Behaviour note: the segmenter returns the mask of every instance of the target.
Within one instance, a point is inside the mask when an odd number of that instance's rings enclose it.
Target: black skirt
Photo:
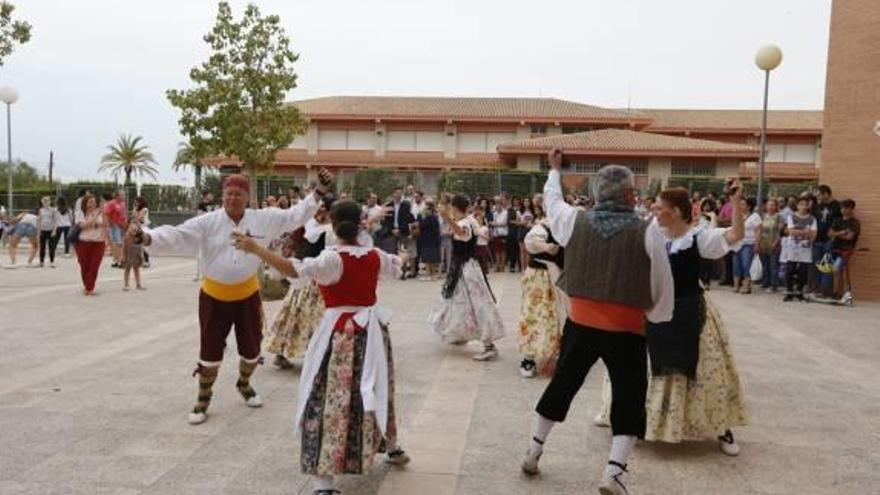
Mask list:
[[[670,322],[658,323],[646,322],[646,339],[648,347],[652,376],[662,376],[674,374],[682,374],[691,379],[695,379],[699,353],[700,336],[706,321],[706,305],[702,289],[676,298],[673,317]]]

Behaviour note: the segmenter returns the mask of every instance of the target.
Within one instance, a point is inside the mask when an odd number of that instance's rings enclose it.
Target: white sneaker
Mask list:
[[[190,412],[188,418],[188,422],[192,425],[198,425],[206,421],[207,417],[205,412]]]
[[[533,476],[540,474],[540,470],[538,466],[539,460],[543,452],[536,452],[530,447],[527,451],[521,465],[522,472],[528,475]]]
[[[245,400],[245,402],[248,407],[255,408],[259,408],[263,406],[263,403],[261,397],[257,394]]]
[[[607,428],[611,426],[609,420],[605,417],[604,413],[599,413],[593,418],[593,422],[594,426]]]
[[[56,268],[56,266],[54,262],[50,262],[50,268]]]
[[[3,267],[5,269],[17,269],[18,267],[18,265],[17,264],[7,263],[8,264],[4,264]]]
[[[473,356],[474,361],[488,361],[496,359],[499,355],[499,354],[496,348],[492,347],[493,348],[486,349],[480,353]]]
[[[719,444],[720,448],[724,454],[730,456],[734,457],[738,456],[741,450],[734,437],[732,431],[727,430],[724,435],[718,437]]]

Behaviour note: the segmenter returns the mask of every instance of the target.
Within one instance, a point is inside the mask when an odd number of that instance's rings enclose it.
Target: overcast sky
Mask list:
[[[829,20],[831,0],[577,0],[555,1],[483,0],[271,0],[257,1],[264,13],[279,14],[298,54],[299,85],[289,99],[338,95],[552,96],[602,106],[692,108],[761,108],[762,74],[753,64],[754,53],[763,43],[777,43],[786,57],[771,82],[771,109],[819,109],[823,108]],[[206,46],[201,38],[213,25],[217,2],[208,0],[14,0],[17,16],[33,23],[33,41],[19,48],[0,70],[0,84],[16,87],[21,99],[13,107],[13,155],[45,170],[50,149],[55,151],[57,174],[64,178],[92,178],[107,145],[123,133],[142,135],[156,155],[164,182],[191,183],[190,174],[174,174],[170,169],[179,137],[176,112],[165,99],[165,89],[187,87],[189,69],[206,58]],[[245,1],[232,1],[237,16]],[[0,140],[3,158],[6,154],[5,140]]]

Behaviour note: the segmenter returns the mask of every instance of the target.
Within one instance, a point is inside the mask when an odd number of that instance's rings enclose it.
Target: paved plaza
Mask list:
[[[121,292],[121,272],[104,263],[96,297],[81,297],[76,261],[62,258],[58,269],[0,270],[0,494],[128,495],[145,494],[309,494],[308,479],[300,473],[293,421],[298,371],[262,366],[254,376],[266,405],[260,410],[247,409],[233,386],[237,369],[231,337],[208,422],[194,428],[185,420],[195,398],[196,382],[191,375],[197,355],[195,262],[186,258],[159,258],[145,274],[146,292]],[[718,289],[710,293],[727,322],[746,393],[751,425],[736,431],[743,450],[739,458],[722,456],[714,441],[677,445],[639,445],[632,460],[628,486],[632,494],[880,494],[880,304],[863,303],[854,309],[814,304],[783,304],[779,296],[754,295],[749,297]],[[475,347],[453,348],[440,345],[425,322],[428,310],[438,296],[441,282],[386,282],[381,289],[381,302],[392,310],[402,444],[414,458],[404,470],[381,465],[368,476],[341,479],[344,494],[482,495],[593,494],[606,460],[610,432],[590,423],[600,404],[601,365],[595,369],[573,407],[569,420],[552,431],[542,462],[542,476],[530,480],[521,475],[518,467],[533,424],[533,408],[547,380],[524,380],[518,375],[515,333],[520,284],[514,275],[492,274],[491,279],[509,329],[498,362],[476,363],[469,358]],[[265,310],[271,319],[280,303],[273,302]]]

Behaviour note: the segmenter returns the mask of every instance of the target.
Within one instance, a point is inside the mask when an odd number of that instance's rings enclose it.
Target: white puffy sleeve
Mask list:
[[[318,210],[321,204],[314,192],[295,205],[287,209],[271,208],[252,211],[260,220],[261,225],[265,230],[266,241],[269,242],[278,238],[283,234],[297,229],[305,225],[308,220],[314,217]]]
[[[458,226],[466,231],[464,235],[453,234],[455,239],[461,241],[469,241],[474,235],[474,227],[473,223],[468,220],[468,218],[464,218],[458,221]]]
[[[647,229],[645,236],[645,249],[651,261],[651,268],[650,279],[652,298],[655,305],[645,314],[648,320],[655,323],[670,321],[673,315],[675,297],[674,288],[674,282],[666,248],[666,238],[660,230],[656,222],[652,222]]]
[[[182,255],[198,255],[202,239],[205,232],[205,223],[210,221],[212,217],[208,215],[192,217],[178,226],[163,225],[155,229],[144,229],[150,238],[150,243],[145,249],[151,254]]]
[[[403,261],[396,255],[390,254],[378,249],[374,250],[380,255],[380,278],[393,279],[399,278],[403,272]]]
[[[334,250],[330,249],[326,249],[318,256],[314,258],[307,258],[303,260],[291,259],[292,262],[299,278],[310,279],[315,281],[320,285],[332,285],[339,281],[342,275],[343,269],[343,265],[340,255]]]
[[[731,250],[731,246],[727,242],[725,235],[729,228],[707,228],[702,229],[696,234],[696,238],[699,252],[701,257],[707,259],[718,259],[723,257]]]
[[[550,225],[550,229],[560,246],[566,246],[573,232],[578,210],[565,202],[562,195],[561,178],[560,172],[556,170],[550,170],[543,192],[543,199]]]
[[[548,235],[547,228],[540,224],[536,224],[528,232],[524,240],[524,244],[527,251],[531,254],[537,254],[549,252],[549,250],[555,245],[547,242]]]

